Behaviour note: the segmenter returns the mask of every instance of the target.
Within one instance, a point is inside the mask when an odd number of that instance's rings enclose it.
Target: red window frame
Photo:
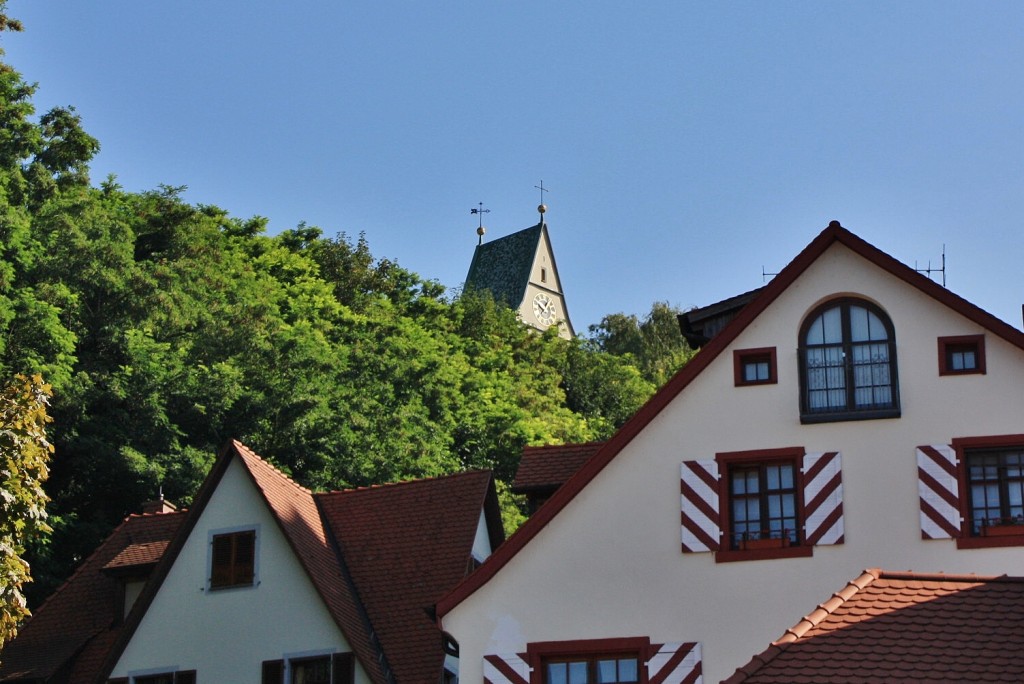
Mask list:
[[[734,383],[736,387],[777,384],[778,380],[776,347],[764,347],[738,350],[733,350],[734,376]],[[745,372],[746,366],[753,363],[768,363],[768,377],[764,379],[747,380]]]
[[[937,338],[938,351],[939,376],[986,374],[985,337],[982,333],[974,335],[949,336]],[[968,369],[956,369],[952,367],[952,354],[964,351],[973,351],[975,355],[975,367]]]
[[[648,684],[647,670],[645,663],[650,646],[650,638],[642,637],[544,642],[528,643],[527,660],[531,668],[530,684],[547,684],[545,677],[546,670],[545,665],[550,662],[577,660],[595,661],[606,658],[637,658],[638,684]]]
[[[804,503],[803,499],[804,481],[801,463],[806,451],[801,447],[785,447],[783,448],[717,453],[715,458],[721,475],[719,491],[719,521],[723,536],[722,548],[714,553],[716,562],[726,562],[803,557],[813,556],[813,546],[806,544],[804,539],[803,520]],[[781,463],[791,464],[794,469],[796,523],[796,542],[785,546],[758,548],[754,545],[747,548],[731,549],[732,511],[732,496],[729,473],[735,467],[771,465]]]
[[[972,532],[971,500],[970,483],[968,471],[968,458],[974,452],[991,450],[1020,449],[1024,450],[1024,434],[953,438],[951,445],[956,453],[960,496],[958,501],[961,520],[961,535],[957,540],[957,548],[987,548],[1017,546],[1024,546],[1024,525],[1013,526],[1020,529],[1008,530],[997,536],[974,536]]]

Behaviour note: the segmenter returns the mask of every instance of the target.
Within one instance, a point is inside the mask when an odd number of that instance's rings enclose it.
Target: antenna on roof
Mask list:
[[[543,224],[544,222],[544,215],[547,209],[546,205],[544,203],[544,193],[549,191],[543,185],[543,180],[541,180],[539,186],[534,186],[535,188],[540,190],[540,197],[541,201],[537,208],[540,215],[540,223]]]
[[[778,273],[774,273],[766,272],[764,268],[764,266],[762,266],[762,282],[766,282],[769,276],[773,277],[778,275]]]
[[[942,273],[941,285],[946,288],[946,280],[945,245],[943,244],[942,249],[941,264],[941,268],[933,268],[932,269],[930,259],[926,268],[919,268],[917,263],[915,260],[915,271],[924,274],[931,279],[933,273]]]
[[[478,239],[478,245],[482,244],[483,235],[485,234],[486,230],[482,223],[483,214],[490,213],[491,209],[484,209],[481,201],[478,205],[479,208],[471,208],[471,214],[479,215],[479,224],[477,229]]]

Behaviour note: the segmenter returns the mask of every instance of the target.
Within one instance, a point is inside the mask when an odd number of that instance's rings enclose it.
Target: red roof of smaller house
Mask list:
[[[117,614],[119,581],[102,571],[120,558],[118,565],[147,557],[158,548],[165,548],[186,517],[183,512],[130,516],[114,531],[62,586],[43,603],[20,631],[17,638],[5,645],[0,670],[0,681],[21,680],[47,680],[64,668],[73,667],[71,681],[91,681],[96,677],[110,646],[121,631],[121,616]]]
[[[162,556],[170,540],[165,539],[152,542],[130,544],[121,551],[112,559],[102,567],[106,570],[114,570],[155,564]]]
[[[1024,579],[1023,578],[903,573],[866,570],[726,680],[726,684],[794,684],[818,682],[845,683],[891,681],[961,682],[1024,682]]]
[[[604,444],[599,442],[592,443],[531,447],[525,447],[511,488],[513,492],[520,493],[541,489],[555,489],[570,479]]]
[[[497,497],[489,471],[477,471],[457,475],[316,495],[325,520],[336,540],[397,682],[440,682],[443,668],[442,634],[433,615],[434,604],[472,570],[471,554],[482,512],[487,511],[488,535],[492,549],[503,540]]]

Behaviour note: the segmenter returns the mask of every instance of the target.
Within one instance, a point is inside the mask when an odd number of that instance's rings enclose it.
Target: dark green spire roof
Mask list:
[[[518,307],[523,300],[544,225],[541,223],[534,226],[476,247],[464,288],[466,290],[489,290],[496,301],[503,301],[513,308]]]

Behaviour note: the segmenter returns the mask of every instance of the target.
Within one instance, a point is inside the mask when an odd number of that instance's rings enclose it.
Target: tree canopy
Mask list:
[[[564,340],[528,329],[510,309],[481,294],[452,295],[441,285],[373,255],[364,236],[333,235],[303,224],[271,236],[262,217],[239,219],[214,206],[188,204],[177,186],[128,193],[111,177],[93,187],[88,164],[99,148],[72,107],[57,108],[35,118],[32,87],[10,67],[0,71],[0,377],[39,373],[52,387],[52,472],[48,485],[51,538],[31,548],[38,598],[47,594],[123,517],[160,492],[186,506],[219,449],[232,437],[243,441],[309,487],[331,489],[490,467],[503,483],[511,480],[523,446],[605,439],[627,419],[686,356],[676,341],[666,341],[667,314],[660,309],[639,327],[642,345],[623,344],[625,314],[607,317],[592,339]]]

